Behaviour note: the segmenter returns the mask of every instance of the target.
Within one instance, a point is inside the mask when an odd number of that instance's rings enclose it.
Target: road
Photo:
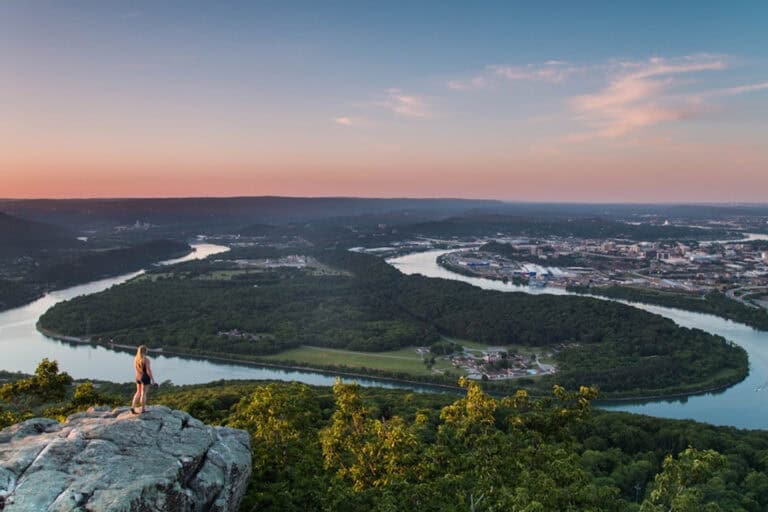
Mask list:
[[[763,290],[767,288],[764,286],[746,286],[748,287],[743,287],[731,289],[726,291],[726,296],[731,299],[751,308],[760,309],[760,306],[755,304],[736,295],[736,293],[741,291],[746,292],[757,290]]]

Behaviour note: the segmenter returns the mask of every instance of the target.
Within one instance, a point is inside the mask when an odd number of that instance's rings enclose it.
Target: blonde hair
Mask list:
[[[148,350],[146,344],[138,346],[134,362],[135,368],[139,369],[143,369],[144,360],[146,356],[147,350]]]

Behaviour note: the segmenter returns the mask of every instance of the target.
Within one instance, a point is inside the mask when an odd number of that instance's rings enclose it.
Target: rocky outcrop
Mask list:
[[[5,512],[32,511],[36,512],[93,511],[128,512],[177,511],[237,511],[251,472],[251,457],[248,433],[240,430],[208,426],[183,412],[157,406],[140,415],[134,415],[126,408],[95,408],[70,416],[65,423],[43,418],[32,419],[0,431],[0,508]]]

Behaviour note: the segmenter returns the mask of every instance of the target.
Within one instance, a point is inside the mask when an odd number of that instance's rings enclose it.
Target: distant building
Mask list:
[[[716,262],[720,260],[720,256],[716,255],[701,253],[694,253],[689,255],[689,260],[694,263],[712,263]]]

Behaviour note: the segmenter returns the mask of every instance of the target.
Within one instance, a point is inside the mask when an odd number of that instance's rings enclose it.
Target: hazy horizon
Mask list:
[[[0,3],[0,106],[0,198],[40,198],[296,196],[307,197],[455,197],[525,202],[617,203],[751,203],[768,201],[768,58],[768,3],[705,5],[695,2],[592,5],[557,3],[547,8],[492,2],[468,5],[461,3],[279,3],[170,1],[161,3],[33,0]]]
[[[600,201],[553,201],[549,200],[527,201],[481,197],[439,196],[366,196],[318,195],[314,196],[300,195],[210,195],[188,196],[162,196],[103,196],[77,197],[0,197],[0,201],[91,201],[162,200],[233,199],[258,199],[262,198],[319,200],[324,199],[332,199],[347,200],[351,199],[368,200],[398,200],[427,201],[431,200],[480,201],[495,202],[512,205],[544,205],[548,204],[567,205],[624,205],[695,206],[768,206],[768,201],[664,201],[626,201],[622,202]]]

